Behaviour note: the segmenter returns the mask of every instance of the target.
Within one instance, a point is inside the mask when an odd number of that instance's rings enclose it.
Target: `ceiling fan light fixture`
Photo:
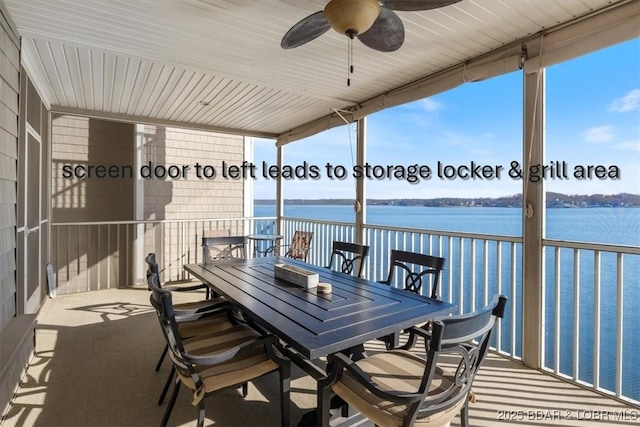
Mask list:
[[[367,31],[373,24],[380,14],[381,7],[377,0],[332,0],[324,7],[324,16],[331,27],[340,34],[345,34],[352,38]]]

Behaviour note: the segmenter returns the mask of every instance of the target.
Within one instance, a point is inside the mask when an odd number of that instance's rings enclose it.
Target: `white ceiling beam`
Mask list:
[[[270,139],[275,139],[278,135],[265,132],[251,131],[240,129],[212,126],[188,122],[161,119],[157,118],[126,114],[122,114],[62,106],[58,105],[51,105],[51,113],[58,114],[73,115],[99,119],[109,120],[137,124],[144,124],[191,129],[219,133],[256,137]]]

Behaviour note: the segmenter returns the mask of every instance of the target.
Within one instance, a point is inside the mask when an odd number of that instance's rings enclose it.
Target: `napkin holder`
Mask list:
[[[319,275],[310,271],[305,270],[301,268],[285,264],[276,264],[274,267],[274,276],[280,279],[294,284],[300,287],[307,289],[313,288],[317,286],[319,281]]]

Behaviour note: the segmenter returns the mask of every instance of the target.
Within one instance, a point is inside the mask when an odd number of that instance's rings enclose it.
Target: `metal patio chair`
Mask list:
[[[235,325],[231,328],[189,338],[182,337],[176,320],[171,293],[158,287],[151,279],[151,303],[155,309],[170,352],[171,359],[177,375],[177,379],[168,405],[161,421],[161,427],[166,426],[182,383],[193,392],[193,405],[198,407],[197,427],[203,427],[205,412],[204,398],[215,392],[226,389],[242,386],[244,395],[246,382],[278,370],[280,378],[281,420],[283,426],[288,426],[290,421],[290,361],[282,357],[273,347],[278,341],[274,336],[262,334],[245,324]]]
[[[186,306],[186,309],[182,309],[186,304],[174,304],[174,314],[177,327],[181,337],[186,338],[191,338],[208,334],[215,332],[220,332],[231,329],[239,323],[235,318],[232,310],[232,306],[225,301],[196,309],[191,306]],[[173,364],[171,370],[159,397],[158,401],[158,405],[162,404],[172,381],[174,380],[176,371]],[[161,288],[156,274],[149,274],[147,277],[148,289]],[[158,372],[168,351],[168,345],[165,343],[164,349],[156,366],[156,372]],[[243,385],[243,393],[245,397],[247,393],[246,385]]]
[[[439,284],[440,274],[444,267],[445,262],[445,258],[428,255],[419,253],[396,250],[391,250],[389,271],[386,279],[383,283],[390,285],[394,284],[395,277],[399,270],[403,273],[404,277],[403,289],[422,295],[423,282],[424,276],[430,276],[431,280],[430,287],[427,295],[434,299],[439,299]],[[419,267],[417,272],[415,267]]]
[[[386,280],[382,282],[390,286],[395,283],[396,277],[400,278],[403,289],[421,295],[425,294],[434,299],[439,299],[439,280],[446,261],[445,258],[419,253],[396,250],[391,250],[389,269]],[[381,338],[388,349],[399,347],[399,338],[398,334],[392,334]],[[400,348],[409,349],[414,346],[417,338],[414,332],[409,329],[409,336],[407,342]]]
[[[176,304],[174,306],[179,320],[182,315],[200,314],[203,318],[208,313],[219,308],[228,307],[229,303],[221,297],[209,298],[209,287],[201,283],[196,285],[184,286],[168,286],[163,289],[172,292],[185,292],[198,291],[202,289],[206,289],[206,299],[202,300]],[[159,268],[156,259],[155,253],[149,253],[145,259],[147,266],[146,276],[149,290],[152,290],[149,282],[152,276],[156,275],[157,286],[161,287],[159,277]],[[161,367],[168,350],[166,345],[157,363],[155,370],[158,372]],[[197,332],[196,325],[185,325],[185,328],[190,328],[189,337]]]
[[[362,277],[365,261],[369,253],[370,246],[355,243],[351,243],[339,241],[333,241],[330,262],[327,268],[331,269],[336,268],[340,271],[347,274],[353,274],[353,273],[357,264],[357,277]],[[334,266],[334,260],[336,265]]]
[[[431,331],[415,328],[416,332],[425,338],[425,353],[423,357],[405,350],[391,350],[375,354],[357,361],[352,360],[344,354],[338,353],[329,356],[328,361],[331,367],[328,377],[319,381],[318,386],[320,426],[328,425],[330,399],[333,394],[340,396],[344,401],[380,427],[401,426],[446,426],[459,412],[462,426],[466,427],[469,423],[468,407],[472,383],[488,349],[493,328],[497,319],[503,318],[507,297],[495,296],[491,304],[473,313],[462,315],[438,317],[433,320]],[[457,366],[452,371],[442,363]]]
[[[296,230],[294,234],[290,245],[284,245],[288,247],[285,253],[285,257],[306,261],[310,249],[311,241],[313,237],[314,232]]]
[[[246,236],[219,236],[217,237],[202,237],[203,258],[202,259],[204,264],[206,264],[222,260],[237,259],[246,259],[248,241]]]
[[[186,282],[176,283],[174,282],[164,286],[164,288],[173,292],[189,292],[200,291],[204,290],[208,299],[209,296],[209,287],[202,283],[194,283]],[[157,274],[160,278],[160,274],[159,267],[157,261],[157,257],[155,253],[151,252],[145,257],[145,261],[147,265],[147,270],[146,274],[148,278],[150,274]]]

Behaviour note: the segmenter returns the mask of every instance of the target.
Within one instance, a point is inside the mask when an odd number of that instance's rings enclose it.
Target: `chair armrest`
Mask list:
[[[208,366],[216,365],[227,361],[233,358],[237,354],[242,351],[261,346],[272,345],[278,342],[274,336],[264,336],[262,337],[253,339],[244,342],[238,345],[215,354],[207,355],[193,355],[186,352],[183,356],[186,361],[194,364]]]
[[[261,252],[259,250],[258,252],[264,255],[275,254],[276,250],[279,247],[273,244],[272,244]]]
[[[333,369],[345,369],[372,393],[380,398],[399,403],[410,404],[421,399],[421,394],[417,393],[406,393],[380,389],[376,383],[371,378],[368,374],[358,367],[356,363],[344,354],[338,353],[329,356],[329,362],[335,364]],[[338,372],[338,374],[334,376],[336,382],[338,381],[342,373]]]
[[[197,284],[195,285],[178,287],[169,285],[170,286],[164,286],[163,289],[173,292],[190,292],[202,289],[207,289],[208,287],[207,285],[203,284]]]
[[[224,301],[199,309],[198,311],[184,310],[175,309],[174,313],[176,321],[179,323],[182,322],[198,320],[218,315],[224,313],[228,313],[232,307],[229,301]]]
[[[290,251],[291,250],[286,248],[290,248],[291,245],[289,244],[281,244],[277,246],[280,250],[280,248],[284,248],[285,250],[285,255],[289,253]]]
[[[407,331],[411,331],[417,335],[422,337],[426,339],[430,339],[432,335],[430,330],[425,329],[425,326],[429,325],[430,321],[428,323],[421,327],[417,326],[412,326],[414,327],[407,328]]]

